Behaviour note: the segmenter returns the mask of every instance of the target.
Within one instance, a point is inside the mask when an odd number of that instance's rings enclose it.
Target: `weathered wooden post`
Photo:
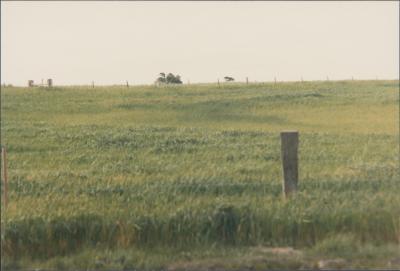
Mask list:
[[[53,86],[53,82],[52,79],[47,79],[47,83],[48,87],[52,87]]]
[[[28,80],[28,87],[33,87],[34,85],[34,80]]]
[[[282,131],[280,135],[281,135],[281,151],[283,167],[283,191],[286,198],[291,193],[297,191],[298,179],[298,131]]]
[[[7,171],[6,154],[6,147],[2,147],[2,158],[3,174],[3,178],[4,188],[3,192],[4,204],[5,208],[7,208],[8,200],[8,180]]]
[[[246,77],[246,84],[248,84],[248,77]]]
[[[129,88],[129,84],[127,80],[126,83],[127,88]]]

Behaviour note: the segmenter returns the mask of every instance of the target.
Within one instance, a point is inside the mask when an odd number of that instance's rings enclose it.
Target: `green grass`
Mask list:
[[[228,253],[220,259],[248,253],[246,248],[255,246],[274,247],[288,246],[309,252],[311,258],[353,255],[347,259],[356,265],[368,253],[382,251],[383,258],[400,257],[400,253],[393,253],[400,243],[399,101],[399,81],[339,81],[268,84],[223,84],[219,87],[209,84],[163,87],[148,86],[126,87],[108,87],[2,88],[1,121],[2,145],[7,146],[9,171],[9,207],[2,209],[2,242],[6,267],[44,266],[60,268],[94,268],[96,255],[110,252],[111,258],[127,253],[131,265],[143,268],[164,267],[174,261],[181,261],[180,252],[197,253],[191,260],[205,257],[208,247],[217,255],[213,247],[226,248]],[[297,128],[300,133],[299,157],[300,191],[291,200],[284,200],[281,194],[282,180],[279,131]],[[367,266],[386,267],[386,263],[370,257]],[[103,264],[104,268],[124,268],[125,265]],[[350,237],[354,242],[346,243],[343,236]],[[268,267],[280,266],[277,262]]]

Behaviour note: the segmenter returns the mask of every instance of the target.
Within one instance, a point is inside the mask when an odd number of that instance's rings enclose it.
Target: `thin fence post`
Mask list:
[[[3,173],[4,191],[3,189],[4,195],[3,193],[4,200],[4,204],[5,208],[7,208],[8,202],[8,179],[7,172],[6,151],[6,147],[2,147],[2,159]]]
[[[282,131],[280,135],[281,135],[281,149],[283,172],[283,192],[285,197],[289,196],[293,192],[297,192],[298,180],[298,131]]]
[[[127,88],[129,88],[129,84],[127,80],[126,83]]]
[[[247,76],[246,78],[246,84],[248,84],[249,83],[248,78]]]
[[[94,81],[92,81],[92,88],[94,88]]]

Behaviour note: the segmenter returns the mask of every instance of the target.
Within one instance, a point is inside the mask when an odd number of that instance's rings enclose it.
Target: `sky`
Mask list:
[[[149,84],[154,82],[160,72],[180,74],[184,83],[215,82],[225,76],[232,76],[237,81],[273,81],[275,77],[281,81],[318,80],[366,79],[399,79],[399,5],[398,1],[386,2],[256,2],[117,2],[113,1],[105,2],[19,2],[1,1],[1,83],[26,85],[29,79],[39,82],[43,79],[52,78],[55,85],[78,85],[91,84],[93,80],[96,85],[125,84]]]

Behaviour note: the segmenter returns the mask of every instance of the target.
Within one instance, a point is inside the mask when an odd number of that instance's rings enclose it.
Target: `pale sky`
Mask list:
[[[246,76],[251,81],[272,81],[276,76],[278,80],[325,80],[328,75],[330,80],[354,78],[361,79],[397,79],[399,74],[399,2],[190,2],[5,2],[1,1],[1,81],[17,85],[26,85],[29,78],[39,83],[42,79],[53,78],[55,85],[82,84],[124,84],[127,80],[132,84],[151,84],[160,72],[170,72],[180,74],[184,82],[215,82],[225,76],[232,76],[238,81],[245,81]]]

